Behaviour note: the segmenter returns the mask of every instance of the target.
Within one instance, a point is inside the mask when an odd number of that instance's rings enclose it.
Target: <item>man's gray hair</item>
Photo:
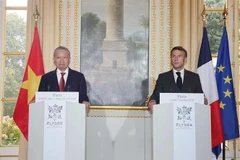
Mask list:
[[[68,48],[63,46],[61,46],[57,47],[54,51],[54,57],[57,50],[66,50],[69,54],[70,57],[70,52]]]

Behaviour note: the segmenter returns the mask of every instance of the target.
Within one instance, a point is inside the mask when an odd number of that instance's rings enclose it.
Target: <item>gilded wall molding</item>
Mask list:
[[[107,116],[105,115],[99,116],[101,115],[97,116],[93,116],[91,115],[87,117],[98,118],[151,118],[151,116],[109,116],[111,115]]]
[[[167,17],[168,25],[167,23],[168,27],[167,25],[168,33],[168,37],[167,41],[168,47],[168,54],[167,58],[168,56],[167,60],[168,64],[168,69],[172,68],[171,67],[171,61],[170,54],[169,54],[171,50],[172,46],[173,48],[172,43],[172,5],[171,1],[168,1],[168,19]]]
[[[159,44],[159,53],[158,51],[159,57],[159,63],[160,61],[159,67],[159,71],[162,72],[164,71],[164,53],[165,55],[164,50],[164,39],[165,41],[164,30],[165,25],[164,22],[164,1],[162,0],[160,0],[159,11],[159,41],[160,39]]]
[[[79,52],[80,54],[79,47],[79,42],[80,44],[79,39],[80,39],[79,34],[79,15],[80,17],[79,12],[79,0],[75,0],[74,9],[74,25],[75,23],[74,28],[74,45],[73,54],[74,52],[73,63],[74,69],[80,68],[78,67],[81,66],[77,64],[80,62],[78,56],[79,58]]]
[[[150,71],[149,76],[150,80],[149,87],[149,94],[151,94],[155,86],[156,80],[157,77],[159,73],[165,72],[171,68],[170,59],[169,53],[172,47],[172,1],[168,0],[153,0],[151,1],[150,20],[150,52],[150,56],[149,65]]]
[[[63,0],[60,0],[59,3],[59,43],[62,44],[63,42],[63,34],[62,29],[63,31],[63,24],[62,26],[63,22]]]
[[[66,18],[66,46],[70,49],[72,50],[71,47],[70,43],[71,39],[71,32],[70,34],[71,26],[71,0],[67,0],[67,4],[66,9],[67,9]]]
[[[151,4],[150,15],[150,28],[151,26],[150,31],[151,31],[150,36],[150,50],[149,48],[150,53],[148,54],[150,54],[149,58],[150,56],[150,61],[149,61],[151,66],[150,70],[151,74],[150,72],[150,77],[151,85],[149,86],[151,89],[150,91],[151,93],[154,88],[156,79],[155,80],[156,70],[156,0],[152,0],[150,6]]]
[[[117,118],[151,118],[151,113],[148,112],[148,108],[146,107],[134,107],[128,106],[130,107],[122,106],[100,106],[98,107],[91,107],[89,112],[88,117],[96,117],[96,118],[100,117]]]
[[[61,45],[65,46],[70,50],[71,54],[71,62],[70,67],[71,67],[76,70],[79,70],[79,56],[80,40],[79,33],[80,33],[79,29],[80,17],[79,19],[80,13],[79,15],[80,9],[80,4],[79,6],[80,1],[78,0],[60,0],[59,5],[59,45]]]

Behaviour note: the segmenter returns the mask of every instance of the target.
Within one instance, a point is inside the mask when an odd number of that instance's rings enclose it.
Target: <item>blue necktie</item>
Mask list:
[[[182,89],[182,84],[183,86],[182,82],[181,73],[180,72],[176,72],[177,76],[178,74],[177,81],[177,85],[180,90]]]

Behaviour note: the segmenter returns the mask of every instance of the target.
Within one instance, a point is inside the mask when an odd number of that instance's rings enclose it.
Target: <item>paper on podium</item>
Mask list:
[[[36,92],[35,102],[48,101],[65,101],[78,103],[79,101],[79,92]]]
[[[197,103],[204,104],[204,94],[202,93],[161,93],[160,96],[160,104],[165,103],[172,103],[170,102],[175,103],[187,103],[185,102],[190,103]]]

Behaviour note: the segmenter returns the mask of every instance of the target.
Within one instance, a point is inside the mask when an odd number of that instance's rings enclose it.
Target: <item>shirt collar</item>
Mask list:
[[[64,74],[67,75],[69,71],[69,67],[68,69],[67,67],[65,71],[60,71],[57,67],[57,74],[61,74],[62,72],[66,73]]]
[[[176,72],[180,72],[181,74],[181,78],[184,74],[184,69],[180,70],[181,71],[178,71],[174,69],[173,70],[174,74],[176,74]]]

